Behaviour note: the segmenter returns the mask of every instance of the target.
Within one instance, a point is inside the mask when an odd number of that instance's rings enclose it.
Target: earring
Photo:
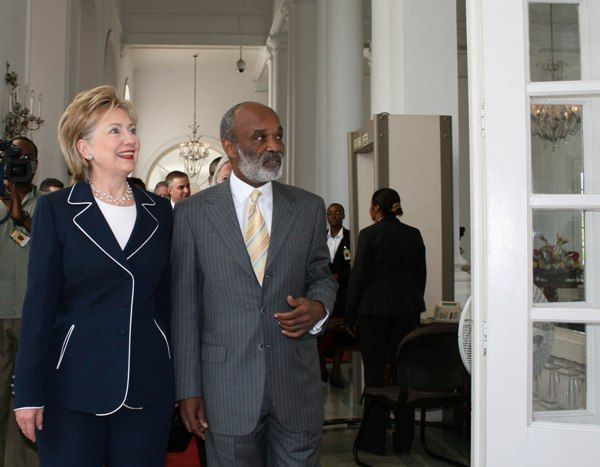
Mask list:
[[[90,152],[86,158],[86,160],[90,161],[90,163],[93,159],[93,156]]]

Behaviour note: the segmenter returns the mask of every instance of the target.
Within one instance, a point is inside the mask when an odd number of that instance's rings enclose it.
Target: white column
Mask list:
[[[287,33],[280,33],[278,34],[270,35],[267,41],[267,50],[269,54],[268,64],[269,68],[269,106],[275,110],[279,115],[282,124],[285,124],[287,113]]]
[[[328,118],[327,111],[327,38],[328,37],[327,26],[328,0],[317,0],[317,54],[316,77],[316,105],[315,128],[316,166],[316,193],[325,199],[327,204],[328,176],[328,162],[327,139]]]
[[[452,119],[453,161],[453,200],[455,275],[456,299],[464,303],[466,274],[459,268],[465,264],[459,253],[459,235],[460,215],[459,190],[458,85],[456,7],[456,0],[372,0],[372,9],[371,113],[388,112],[394,114],[429,114],[450,115]]]
[[[312,192],[316,191],[316,159],[315,128],[316,106],[316,53],[317,47],[316,34],[317,30],[316,7],[316,0],[300,0],[293,3],[288,3],[283,6],[288,28],[288,109],[287,116],[288,137],[287,151],[288,155],[287,178],[288,183],[305,189]]]
[[[392,55],[391,51],[392,47],[391,41],[394,30],[390,24],[394,24],[401,30],[401,13],[390,17],[391,11],[395,5],[395,1],[385,0],[372,0],[371,8],[372,26],[371,59],[371,114],[386,112],[391,113],[403,113],[403,102],[398,103],[393,112],[391,95],[392,89]],[[395,50],[402,50],[402,43],[393,45]],[[401,78],[396,75],[396,81]]]
[[[284,177],[283,182],[288,183],[289,150],[288,145],[290,129],[287,122],[288,107],[287,103],[288,99],[288,48],[287,33],[279,33],[275,34],[271,34],[267,40],[267,50],[269,54],[268,64],[269,68],[269,106],[277,112],[284,131],[284,143],[286,147],[287,155],[284,159]]]
[[[348,155],[347,132],[358,129],[361,125],[363,99],[362,95],[363,61],[362,0],[330,0],[326,3],[328,7],[327,22],[327,61],[326,65],[327,79],[326,93],[327,97],[327,159],[328,157],[326,203],[338,202],[348,210],[349,206],[348,177]]]

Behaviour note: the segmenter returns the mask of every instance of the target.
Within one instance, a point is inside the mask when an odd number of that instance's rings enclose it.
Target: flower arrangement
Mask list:
[[[579,252],[566,250],[563,246],[569,242],[558,234],[556,234],[556,244],[552,244],[541,234],[535,237],[544,243],[542,246],[533,250],[533,267],[534,281],[535,285],[541,288],[549,301],[556,301],[556,288],[573,288],[583,283],[583,278],[584,268],[580,261],[580,256]]]

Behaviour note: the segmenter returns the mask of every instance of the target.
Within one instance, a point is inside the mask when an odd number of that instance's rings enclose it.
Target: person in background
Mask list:
[[[371,201],[370,214],[374,224],[361,230],[348,286],[346,305],[346,324],[353,334],[358,323],[358,335],[364,366],[365,387],[381,387],[385,385],[386,361],[391,369],[392,382],[396,381],[396,353],[399,341],[418,326],[421,312],[425,310],[424,295],[426,280],[425,247],[419,230],[401,222],[398,217],[403,215],[399,194],[391,188],[382,188],[374,193]],[[382,455],[385,451],[387,412],[376,405],[372,410],[369,425],[364,432],[365,436],[358,440],[358,449]],[[401,453],[409,452],[412,443],[414,428],[414,409],[399,409],[395,414],[394,451]]]
[[[230,178],[232,170],[232,166],[231,163],[227,157],[222,157],[220,162],[216,167],[213,179],[213,185],[216,185],[222,183]]]
[[[22,182],[0,181],[4,185],[5,193],[0,202],[0,466],[11,467],[34,467],[39,463],[35,445],[20,432],[11,411],[13,404],[12,384],[21,323],[21,313],[27,280],[27,269],[30,253],[30,240],[32,223],[38,200],[42,194],[32,183],[37,166],[38,152],[36,145],[28,137],[17,137],[12,142],[27,159],[33,172],[27,181]],[[34,261],[33,268],[37,267]]]
[[[174,208],[175,204],[184,199],[190,196],[191,192],[190,187],[190,182],[188,176],[184,172],[178,171],[172,171],[167,175],[165,180],[167,184],[172,207]]]
[[[215,158],[214,158],[209,165],[209,172],[208,185],[210,186],[214,185],[214,175],[217,167],[222,158],[223,157],[219,156]]]
[[[59,180],[55,178],[45,178],[41,183],[39,189],[41,192],[48,193],[52,192],[57,191],[64,188],[64,184]]]
[[[344,325],[345,304],[347,288],[351,265],[350,236],[350,231],[342,226],[345,218],[345,212],[343,206],[338,203],[333,203],[327,209],[327,221],[329,225],[327,232],[327,243],[330,255],[329,267],[333,278],[338,284],[338,288],[335,304],[325,332],[318,340],[322,382],[326,382],[328,378],[332,387],[343,388],[344,384],[341,378],[340,371],[344,348],[357,344],[356,339],[346,332]],[[333,364],[331,374],[326,369],[326,357],[333,357]]]
[[[166,181],[159,181],[155,186],[154,190],[154,194],[168,199],[170,198],[168,187],[168,185]]]
[[[38,443],[41,466],[163,466],[174,404],[173,372],[170,349],[170,248],[172,211],[167,200],[129,185],[126,176],[135,169],[140,145],[136,130],[136,114],[130,102],[120,99],[112,86],[101,86],[78,94],[62,115],[59,124],[59,143],[75,182],[72,187],[39,197],[34,219],[26,296],[24,302],[15,378],[15,415],[19,426],[27,438]]]
[[[143,191],[146,191],[146,186],[145,184],[140,178],[136,177],[128,177],[128,183],[132,186],[134,186]]]

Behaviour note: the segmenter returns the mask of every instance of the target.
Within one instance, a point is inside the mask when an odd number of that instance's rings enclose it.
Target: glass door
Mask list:
[[[483,158],[484,266],[482,277],[487,336],[485,363],[485,456],[485,465],[512,466],[597,465],[600,455],[600,278],[600,26],[600,0],[533,1],[516,0],[499,2],[475,2],[481,5],[484,152],[473,156]]]

